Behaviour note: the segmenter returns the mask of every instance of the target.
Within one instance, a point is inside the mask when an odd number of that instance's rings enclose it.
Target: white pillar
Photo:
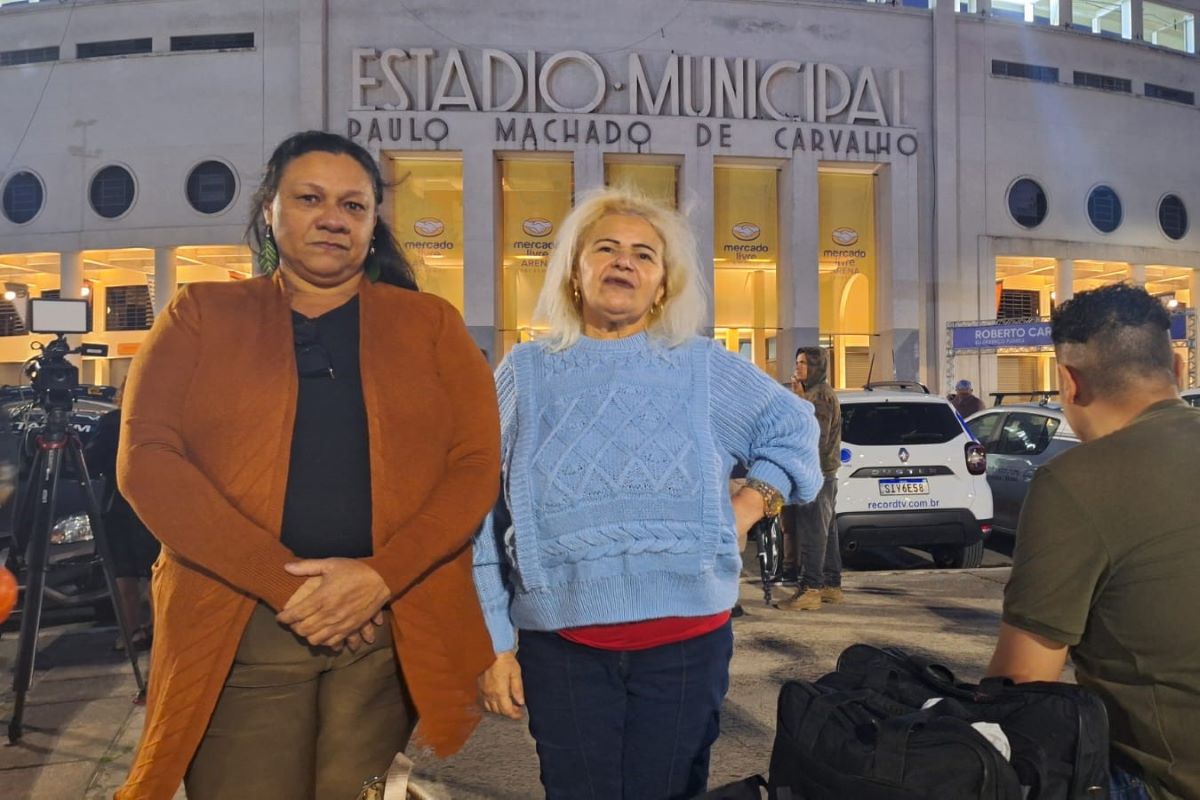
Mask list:
[[[803,346],[816,346],[819,342],[819,219],[819,179],[816,159],[801,155],[792,159],[780,172],[779,194],[780,228],[778,278],[779,317],[780,332],[778,344],[778,379],[790,377],[796,349]]]
[[[1072,259],[1056,259],[1055,272],[1055,303],[1060,305],[1073,297],[1074,265]]]
[[[476,344],[487,352],[493,364],[499,363],[500,342],[497,335],[499,303],[500,262],[498,256],[500,193],[497,177],[498,168],[494,154],[490,149],[473,147],[465,150],[463,156],[463,190],[464,320]]]
[[[709,304],[706,324],[711,332],[714,324],[713,286],[715,281],[714,268],[714,162],[711,150],[697,150],[686,155],[680,176],[680,208],[686,215],[697,240],[697,253],[701,277],[704,282]]]
[[[1147,281],[1147,264],[1130,263],[1130,273],[1131,283],[1136,286],[1144,287]]]
[[[605,185],[604,155],[598,146],[575,150],[573,164],[574,173],[573,177],[575,200],[577,203],[580,198],[588,193]]]
[[[155,249],[154,256],[154,283],[152,297],[153,312],[157,316],[164,310],[176,291],[177,279],[177,270],[176,247],[160,247]]]
[[[1142,40],[1144,31],[1143,18],[1143,0],[1121,0],[1122,38],[1138,41]]]
[[[83,283],[83,260],[81,251],[65,251],[60,254],[60,297],[64,299],[80,299]]]

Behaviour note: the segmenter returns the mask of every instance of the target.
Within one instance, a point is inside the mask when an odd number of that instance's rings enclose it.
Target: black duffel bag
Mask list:
[[[779,694],[777,731],[770,763],[769,796],[776,800],[1020,800],[1023,794],[1016,774],[997,749],[966,721],[935,710],[915,711],[870,688],[844,691],[801,681],[788,681]]]
[[[949,669],[898,649],[857,644],[846,649],[838,659],[837,670],[817,681],[826,689],[843,692],[867,689],[884,695],[907,708],[919,708],[933,698],[948,698],[932,707],[930,712],[972,721],[998,723],[1009,740],[1012,750],[1012,765],[1030,800],[1095,800],[1106,796],[1109,778],[1107,713],[1101,699],[1089,691],[1073,684],[1038,682],[1015,685],[1003,678],[986,679],[978,685],[959,682]]]

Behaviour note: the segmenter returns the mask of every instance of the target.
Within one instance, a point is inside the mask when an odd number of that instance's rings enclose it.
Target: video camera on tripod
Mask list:
[[[87,316],[87,300],[66,300],[32,299],[29,303],[29,329],[35,333],[52,333],[56,337],[48,343],[34,342],[32,347],[42,353],[26,362],[26,372],[30,377],[36,398],[34,402],[48,414],[53,410],[70,411],[73,406],[75,393],[79,386],[79,369],[67,360],[67,356],[75,354],[102,357],[107,355],[107,345],[83,344],[72,350],[66,338],[67,334],[80,334],[89,332]]]
[[[68,426],[79,387],[79,369],[66,358],[72,354],[107,356],[107,345],[82,345],[72,350],[66,335],[89,332],[86,300],[31,299],[29,303],[29,330],[55,335],[49,343],[34,342],[33,348],[41,353],[27,361],[26,370],[32,382],[34,408],[41,409],[45,421],[37,434],[27,486],[20,492],[15,517],[16,530],[22,531],[26,547],[16,560],[26,576],[17,662],[14,667],[14,708],[7,732],[12,744],[22,737],[22,721],[26,694],[31,687],[44,598],[50,537],[56,516],[59,480],[65,458],[72,479],[79,482],[87,501],[87,513],[110,597],[116,597],[111,551],[103,527],[100,505],[92,488],[78,435]],[[131,638],[132,632],[118,602],[113,604],[117,620],[141,695],[145,687]]]

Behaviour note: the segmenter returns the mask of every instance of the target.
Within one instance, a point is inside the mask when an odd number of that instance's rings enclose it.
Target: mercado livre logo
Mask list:
[[[734,237],[741,241],[754,241],[758,239],[761,234],[761,229],[759,225],[751,222],[739,222],[732,226],[731,231]]]
[[[859,238],[858,231],[851,227],[844,226],[833,229],[831,233],[831,237],[835,244],[843,247],[847,247],[851,246],[857,242]]]
[[[443,221],[435,217],[423,217],[415,221],[413,225],[414,231],[419,235],[423,237],[430,238],[438,236],[444,232],[445,228]]]
[[[554,226],[551,221],[540,217],[532,217],[524,220],[522,224],[522,229],[524,233],[532,237],[541,238],[550,234],[553,230]]]

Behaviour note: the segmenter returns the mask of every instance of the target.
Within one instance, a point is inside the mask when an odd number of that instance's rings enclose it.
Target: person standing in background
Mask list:
[[[947,397],[962,419],[966,419],[985,408],[983,401],[973,393],[973,387],[971,381],[963,379],[956,382],[955,392]]]
[[[85,450],[85,456],[91,477],[105,476],[104,494],[101,500],[104,530],[108,537],[113,558],[117,597],[113,601],[118,604],[132,631],[131,638],[135,648],[148,648],[152,641],[152,624],[142,622],[141,605],[141,580],[150,578],[151,567],[161,551],[161,545],[136,514],[117,486],[116,466],[122,414],[120,406],[124,395],[125,382],[123,381],[113,400],[118,408],[107,413],[97,422],[97,431]],[[113,649],[124,650],[124,639],[119,635]]]
[[[820,429],[819,452],[823,482],[821,490],[813,501],[801,506],[787,506],[784,511],[784,525],[798,562],[797,590],[792,597],[779,603],[779,608],[789,610],[818,610],[823,603],[839,603],[844,599],[841,584],[842,565],[835,512],[838,468],[840,464],[841,432],[842,427],[840,405],[834,390],[827,382],[828,360],[826,351],[819,347],[805,347],[797,350],[791,388],[796,394],[812,403]]]

